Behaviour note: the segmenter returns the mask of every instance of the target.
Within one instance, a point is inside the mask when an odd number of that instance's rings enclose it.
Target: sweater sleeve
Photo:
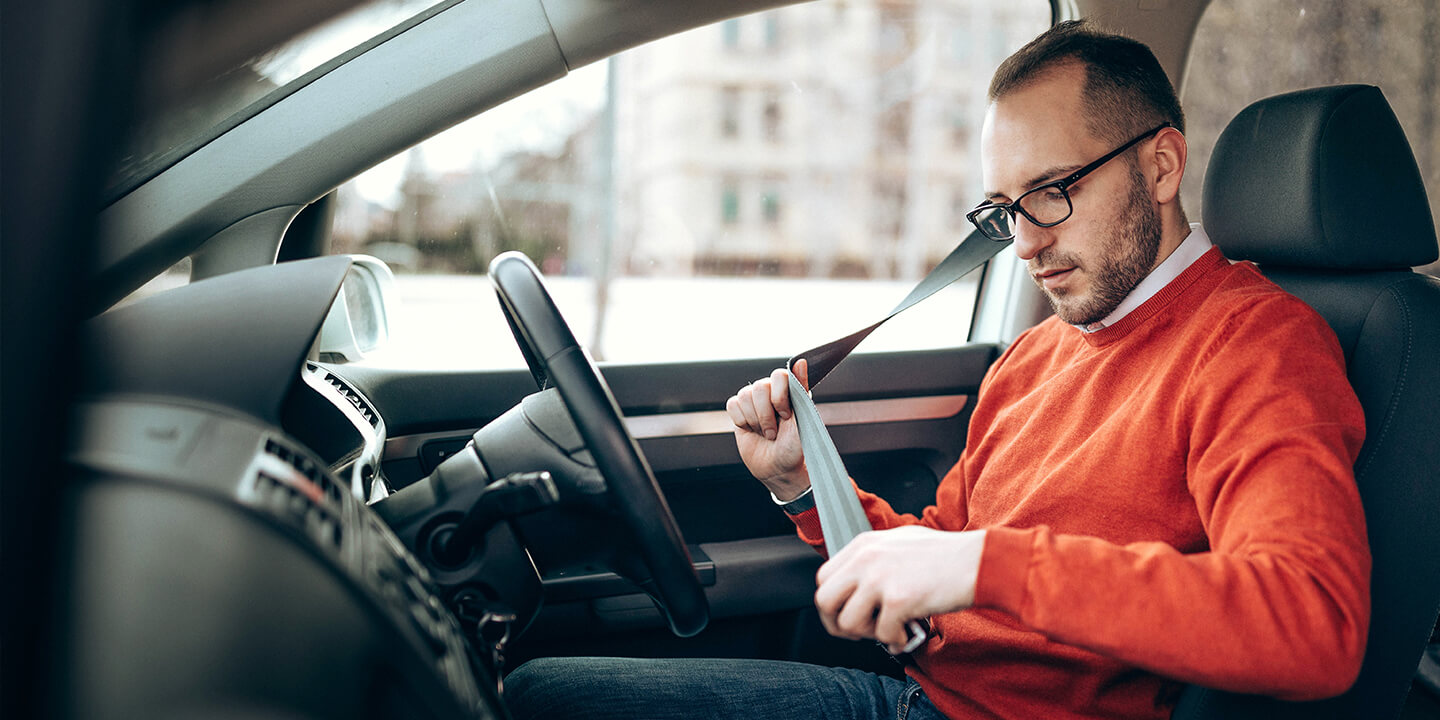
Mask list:
[[[1208,551],[1186,555],[1161,542],[1115,545],[1096,538],[1052,532],[1047,527],[991,529],[983,552],[975,604],[1008,612],[1056,641],[1078,646],[1175,679],[1219,689],[1299,700],[1339,695],[1353,683],[1363,657],[1369,613],[1369,556],[1364,518],[1351,469],[1363,439],[1363,414],[1344,374],[1343,356],[1330,329],[1301,302],[1285,297],[1253,312],[1235,315],[1215,329],[1190,380],[1181,415],[1188,424],[1187,485],[1210,541]]]

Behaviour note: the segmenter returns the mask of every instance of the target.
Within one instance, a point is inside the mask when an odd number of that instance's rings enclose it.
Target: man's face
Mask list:
[[[1069,190],[1074,214],[1053,228],[1037,227],[1022,216],[1016,218],[1014,248],[1062,321],[1083,326],[1106,317],[1155,266],[1161,238],[1161,223],[1157,207],[1132,154],[1126,153],[1092,172]],[[1033,187],[1064,176],[1115,149],[1109,142],[1092,136],[1085,125],[1081,95],[1085,71],[1077,65],[1063,67],[1000,99],[989,107],[982,135],[982,174],[987,200],[1009,202]]]

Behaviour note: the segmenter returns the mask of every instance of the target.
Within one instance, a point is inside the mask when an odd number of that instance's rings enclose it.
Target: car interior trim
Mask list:
[[[957,416],[966,406],[971,396],[964,394],[953,394],[904,398],[817,403],[822,418],[830,426],[854,425],[944,419]],[[670,437],[690,437],[731,433],[734,426],[726,412],[717,410],[632,416],[625,417],[625,426],[637,440]],[[385,445],[385,457],[390,458],[415,456],[426,442],[464,436],[475,432],[471,430],[413,434],[389,438]]]
[[[969,399],[968,395],[950,395],[821,403],[817,405],[826,424],[832,426],[940,419],[952,417],[962,412]],[[727,412],[718,410],[628,417],[626,421],[627,427],[636,438],[681,437],[732,433],[735,426]]]
[[[307,363],[302,375],[303,382],[337,408],[364,440],[364,445],[359,455],[349,465],[348,480],[350,492],[356,496],[366,498],[372,502],[388,495],[388,489],[383,482],[371,483],[378,475],[386,430],[383,418],[372,410],[373,404],[341,378],[326,368],[312,363]]]

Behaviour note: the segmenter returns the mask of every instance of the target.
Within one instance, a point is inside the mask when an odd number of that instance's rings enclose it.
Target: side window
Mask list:
[[[1378,85],[1393,108],[1414,150],[1435,217],[1440,217],[1440,44],[1440,2],[1399,3],[1388,0],[1298,0],[1283,3],[1214,0],[1203,15],[1192,47],[1183,100],[1190,142],[1189,168],[1181,196],[1191,221],[1199,221],[1204,171],[1218,134],[1235,114],[1253,101],[1283,92],[1329,84],[1360,83]],[[1434,275],[1440,270],[1439,264],[1425,268]]]
[[[978,135],[989,77],[998,63],[1051,22],[1049,2],[847,0],[838,4],[805,4],[717,24],[640,47],[513,100],[393,158],[339,189],[333,251],[374,254],[395,268],[401,308],[392,321],[392,347],[376,363],[465,368],[521,366],[484,274],[489,260],[502,251],[522,250],[540,266],[574,332],[599,360],[634,362],[785,356],[860,328],[888,310],[969,231],[955,221],[958,207],[981,200]],[[967,280],[877,332],[860,350],[915,349],[963,344],[967,336],[977,287]]]

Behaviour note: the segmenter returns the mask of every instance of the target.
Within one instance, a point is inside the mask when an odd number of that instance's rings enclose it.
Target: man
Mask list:
[[[991,368],[981,388],[964,452],[921,517],[898,514],[881,499],[861,491],[861,501],[877,532],[863,534],[821,567],[815,605],[831,634],[901,646],[907,620],[928,617],[934,630],[902,684],[858,677],[853,671],[762,666],[738,661],[689,661],[664,669],[635,660],[584,666],[614,695],[643,696],[624,707],[634,717],[811,717],[1096,718],[1166,717],[1183,682],[1302,700],[1342,693],[1358,674],[1368,622],[1369,561],[1364,523],[1351,469],[1363,438],[1361,410],[1345,379],[1342,352],[1324,320],[1244,264],[1231,265],[1185,217],[1178,197],[1187,154],[1181,109],[1162,68],[1143,44],[1067,22],[1043,34],[1001,65],[992,82],[982,139],[983,180],[987,198],[969,217],[987,236],[1010,239],[1056,314],[1020,336]],[[783,369],[728,400],[741,458],[793,518],[803,539],[820,549],[824,543],[791,413]],[[579,701],[584,688],[554,684],[561,668],[541,666],[518,671],[517,715]]]

